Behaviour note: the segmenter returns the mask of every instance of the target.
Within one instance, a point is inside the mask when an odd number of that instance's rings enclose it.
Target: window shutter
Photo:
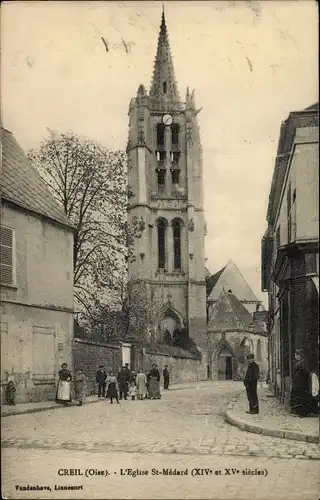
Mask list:
[[[0,253],[1,271],[0,282],[4,284],[13,284],[13,230],[5,227],[1,226],[0,239]]]

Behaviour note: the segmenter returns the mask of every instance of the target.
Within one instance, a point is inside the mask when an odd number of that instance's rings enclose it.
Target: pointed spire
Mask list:
[[[182,108],[176,82],[172,58],[170,50],[169,40],[165,17],[164,8],[162,14],[160,29],[158,40],[157,52],[155,61],[150,93],[150,97],[153,108],[158,110],[180,109]]]
[[[164,5],[162,5],[163,8],[162,12],[162,16],[160,28],[160,34],[164,35],[165,34],[167,33],[167,29],[166,25],[164,9]]]

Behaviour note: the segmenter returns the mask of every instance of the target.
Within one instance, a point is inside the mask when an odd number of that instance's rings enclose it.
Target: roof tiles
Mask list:
[[[28,159],[26,155],[13,136],[8,130],[1,128],[2,160],[1,183],[1,198],[6,201],[10,202],[19,207],[45,217],[69,228],[74,228],[72,223],[60,207],[48,189],[44,181]]]
[[[218,330],[218,331],[228,329],[229,331],[242,329],[245,331],[250,331],[255,334],[263,334],[264,330],[260,324],[252,318],[253,317],[246,308],[234,294],[226,292],[223,288],[217,303],[213,310],[209,319],[209,329]]]

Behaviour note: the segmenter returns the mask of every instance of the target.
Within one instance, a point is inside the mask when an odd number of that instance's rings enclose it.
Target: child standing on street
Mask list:
[[[113,399],[116,399],[118,405],[119,403],[119,399],[118,395],[119,389],[117,379],[114,375],[113,371],[110,371],[110,373],[106,381],[107,387],[106,398],[110,398],[110,403],[113,404]]]
[[[132,401],[134,401],[137,395],[137,387],[133,381],[132,381],[129,388],[129,396],[131,396]]]
[[[16,389],[13,381],[9,381],[9,382],[6,389],[6,400],[9,405],[15,405],[15,395]]]
[[[78,369],[76,373],[75,380],[75,397],[78,402],[78,406],[82,406],[83,404],[83,400],[85,399],[86,387],[86,377],[82,370],[83,369]]]

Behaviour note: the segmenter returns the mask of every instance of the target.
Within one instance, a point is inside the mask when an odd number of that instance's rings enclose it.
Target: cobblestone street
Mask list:
[[[243,384],[234,382],[201,383],[195,388],[181,388],[164,393],[160,401],[124,401],[119,405],[111,405],[106,400],[82,407],[64,408],[58,411],[49,410],[40,413],[12,416],[2,419],[3,473],[3,495],[8,498],[49,498],[48,493],[22,492],[16,491],[15,485],[84,484],[84,491],[59,492],[59,496],[71,498],[172,498],[174,488],[185,498],[245,498],[254,491],[255,498],[300,498],[304,500],[316,498],[318,493],[317,478],[319,471],[319,450],[316,444],[283,439],[244,432],[226,423],[224,419],[226,404],[243,389]],[[59,477],[56,472],[60,468],[89,468],[118,469],[122,468],[148,468],[156,467],[183,468],[204,467],[215,468],[259,468],[268,470],[268,477],[259,476],[211,477],[201,478],[188,476],[187,481],[180,477],[152,478],[139,477],[131,484],[132,478],[115,475],[109,478],[91,477],[85,481],[81,478]]]

